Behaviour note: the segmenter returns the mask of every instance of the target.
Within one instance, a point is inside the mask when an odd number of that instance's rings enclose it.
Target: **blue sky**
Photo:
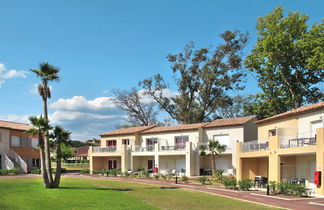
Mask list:
[[[285,12],[298,10],[310,16],[309,24],[323,19],[324,0],[308,0],[262,1],[258,0],[234,1],[207,0],[193,1],[168,0],[160,1],[118,1],[80,0],[32,1],[0,0],[0,23],[1,27],[0,38],[0,119],[25,122],[28,116],[41,114],[42,106],[41,100],[34,90],[38,80],[34,75],[28,72],[30,68],[36,68],[39,62],[46,61],[61,68],[62,80],[58,83],[52,83],[52,98],[50,102],[50,112],[53,123],[59,124],[72,131],[74,138],[85,139],[94,137],[103,132],[113,129],[124,114],[116,109],[111,103],[111,90],[116,88],[127,89],[135,85],[141,80],[157,73],[163,74],[172,84],[172,76],[169,64],[165,58],[168,53],[177,53],[190,41],[194,41],[197,47],[206,47],[219,44],[217,35],[228,29],[233,30],[248,31],[250,35],[250,41],[243,54],[247,55],[256,40],[255,24],[258,16],[264,16],[273,10],[276,6],[281,5],[285,8]],[[258,91],[255,79],[249,76],[244,93],[254,93]],[[170,90],[174,90],[173,84]]]

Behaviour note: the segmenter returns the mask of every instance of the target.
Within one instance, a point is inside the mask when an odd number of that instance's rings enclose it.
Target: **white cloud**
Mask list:
[[[11,70],[7,70],[4,64],[2,63],[0,63],[0,88],[2,84],[4,84],[7,79],[16,78],[25,78],[27,76],[28,72],[26,71],[20,71],[12,69]]]
[[[12,122],[25,123],[29,123],[29,116],[27,115],[17,115],[12,114],[8,115],[0,115],[0,120],[3,120]]]

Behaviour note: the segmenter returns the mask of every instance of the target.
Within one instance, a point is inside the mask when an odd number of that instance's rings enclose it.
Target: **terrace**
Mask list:
[[[280,148],[289,148],[300,147],[316,145],[316,133],[314,132],[306,132],[304,133],[300,133],[295,135],[285,136],[281,136],[279,137],[280,143]]]
[[[242,150],[241,152],[247,152],[264,151],[269,150],[269,141],[267,140],[254,140],[256,141],[251,141],[243,143],[242,148],[241,146]]]

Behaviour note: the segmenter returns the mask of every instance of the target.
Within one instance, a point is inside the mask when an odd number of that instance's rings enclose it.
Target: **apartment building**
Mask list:
[[[216,140],[227,146],[227,150],[217,160],[216,167],[221,169],[228,170],[236,167],[236,157],[233,151],[235,151],[236,141],[243,142],[244,140],[251,141],[257,138],[257,128],[255,124],[256,119],[253,115],[248,117],[225,119],[219,119],[209,123],[201,123],[180,125],[174,126],[158,127],[150,126],[118,129],[101,135],[101,147],[90,147],[89,151],[90,163],[90,170],[107,169],[119,168],[123,171],[136,171],[143,169],[153,172],[154,167],[158,169],[159,173],[172,173],[185,174],[188,176],[197,176],[210,171],[211,167],[210,160],[200,156],[199,147],[208,143],[209,140]]]
[[[26,173],[35,167],[39,167],[40,161],[39,151],[35,148],[38,146],[38,140],[36,137],[32,137],[24,133],[27,130],[31,128],[31,126],[27,124],[13,122],[3,121],[0,120],[0,169],[6,169],[19,168],[22,172]]]
[[[258,140],[250,142],[236,142],[237,158],[237,177],[239,180],[248,178],[253,180],[256,176],[267,177],[271,181],[279,182],[283,180],[298,182],[305,182],[307,188],[312,189],[313,193],[324,195],[323,179],[324,159],[324,102],[320,102],[312,105],[302,107],[277,115],[256,122],[258,129]],[[314,172],[318,170],[321,174],[319,183],[314,183]]]

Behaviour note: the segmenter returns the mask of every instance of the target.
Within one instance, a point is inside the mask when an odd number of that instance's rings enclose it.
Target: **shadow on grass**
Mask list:
[[[132,191],[133,189],[126,188],[122,189],[118,188],[108,188],[92,187],[61,187],[56,189],[71,190],[76,190],[74,189],[81,190],[101,190],[106,191],[104,190],[119,191]]]

